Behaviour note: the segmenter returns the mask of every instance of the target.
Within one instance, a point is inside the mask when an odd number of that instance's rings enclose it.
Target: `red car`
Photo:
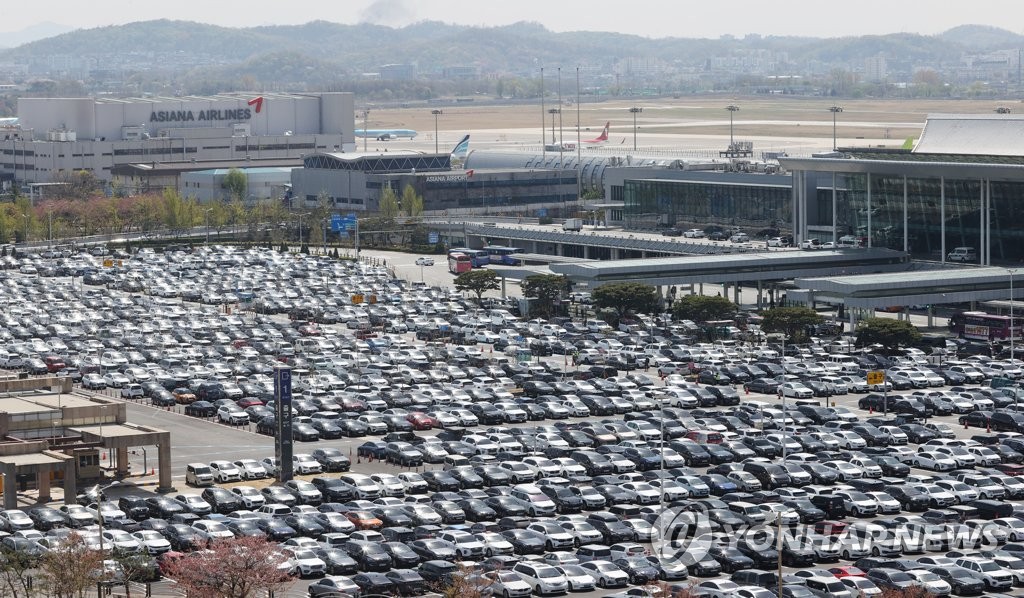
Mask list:
[[[412,426],[416,430],[431,430],[435,424],[435,420],[423,413],[418,412],[414,412],[407,415],[406,419]]]
[[[1024,476],[1024,465],[1012,463],[1003,463],[992,466],[993,468],[1002,472],[1003,474],[1013,476]]]
[[[857,567],[853,566],[839,566],[837,567],[833,567],[828,569],[836,578],[851,577],[866,577],[866,573]]]
[[[236,404],[240,407],[244,409],[253,406],[260,406],[265,405],[263,401],[257,398],[253,397],[242,397],[244,398],[236,400]]]
[[[835,536],[843,534],[847,528],[847,524],[843,522],[832,520],[823,520],[814,524],[814,532],[824,535],[831,536]]]

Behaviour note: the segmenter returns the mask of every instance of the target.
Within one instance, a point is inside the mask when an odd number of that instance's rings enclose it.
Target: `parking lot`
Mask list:
[[[175,551],[192,547],[175,533],[267,534],[281,542],[297,574],[322,575],[355,593],[350,577],[374,593],[392,590],[357,576],[386,571],[406,594],[422,593],[449,570],[434,561],[471,562],[493,578],[493,593],[614,593],[661,580],[713,596],[761,596],[777,587],[777,529],[789,530],[782,540],[786,596],[842,596],[850,587],[871,596],[872,588],[923,585],[936,595],[1020,594],[1024,583],[1024,483],[1017,476],[1024,467],[1024,415],[1016,411],[1020,360],[936,358],[917,351],[896,357],[855,354],[841,341],[779,346],[695,342],[688,323],[637,323],[627,333],[591,319],[523,320],[495,296],[482,308],[440,284],[450,278],[441,262],[409,275],[415,255],[359,263],[255,249],[201,248],[192,251],[144,252],[106,268],[102,257],[85,254],[3,258],[0,368],[81,377],[81,386],[128,401],[128,420],[171,431],[175,492],[167,510],[109,515],[128,534],[141,526],[160,528]],[[260,473],[273,468],[273,366],[284,361],[293,367],[297,484],[276,488]],[[187,464],[200,464],[227,493],[190,486]],[[285,595],[331,595],[320,579],[301,579]],[[109,494],[158,497],[130,479]],[[381,545],[386,557],[376,561],[365,553],[367,542]],[[867,372],[886,371],[885,385],[868,386]],[[145,472],[147,455],[132,454],[132,471]],[[991,389],[993,378],[1009,386]]]

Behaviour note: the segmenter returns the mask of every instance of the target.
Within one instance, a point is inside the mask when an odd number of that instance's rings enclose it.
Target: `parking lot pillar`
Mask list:
[[[174,490],[172,483],[171,450],[169,441],[157,445],[158,457],[159,481],[157,491],[163,493],[170,492]]]
[[[44,470],[37,473],[38,502],[42,503],[51,501],[51,470]]]
[[[16,464],[12,463],[5,463],[3,466],[3,472],[4,484],[3,488],[4,506],[5,509],[15,509],[18,507],[17,498]]]
[[[126,476],[129,463],[128,451],[127,447],[116,447],[116,471],[119,476]]]
[[[77,500],[76,458],[69,458],[64,460],[64,500],[65,504],[76,504]]]

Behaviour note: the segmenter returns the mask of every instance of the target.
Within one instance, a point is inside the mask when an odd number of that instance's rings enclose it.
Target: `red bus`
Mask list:
[[[455,252],[448,255],[448,266],[450,272],[457,275],[472,270],[472,262],[470,256],[465,254]]]
[[[951,317],[949,325],[951,331],[956,332],[959,337],[974,340],[989,341],[1009,339],[1011,330],[1011,317],[1003,315],[995,315],[977,311],[966,311],[956,313]],[[1013,317],[1013,339],[1019,339],[1021,332],[1021,318]]]

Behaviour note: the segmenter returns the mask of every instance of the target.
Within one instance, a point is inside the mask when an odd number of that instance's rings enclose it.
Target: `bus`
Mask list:
[[[515,255],[524,253],[523,249],[514,247],[500,246],[487,246],[482,249],[489,254],[491,263],[499,263],[504,265],[517,266],[522,264],[522,258]]]
[[[455,252],[453,252],[448,254],[448,264],[450,273],[457,275],[471,270],[472,268],[471,258],[466,254]]]
[[[1011,333],[1011,317],[1004,315],[995,315],[977,311],[956,312],[950,319],[949,326],[950,330],[962,338],[973,340],[989,341],[1010,339]],[[1016,316],[1013,319],[1013,329],[1012,334],[1015,339],[1020,338],[1021,328],[1021,318]]]
[[[487,266],[490,262],[488,253],[483,250],[478,250],[467,248],[451,248],[448,253],[461,253],[469,256],[473,268],[477,268]]]

